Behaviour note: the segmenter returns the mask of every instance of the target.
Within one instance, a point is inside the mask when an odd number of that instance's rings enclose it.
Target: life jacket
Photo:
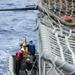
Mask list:
[[[28,50],[28,47],[26,47],[26,43],[25,42],[21,45],[24,47],[25,47],[23,53],[25,55],[29,55],[30,54]]]
[[[23,55],[24,54],[25,55],[29,55],[30,54],[27,47],[24,49]]]
[[[17,59],[22,60],[23,58],[23,52],[20,50],[18,50],[17,55]]]

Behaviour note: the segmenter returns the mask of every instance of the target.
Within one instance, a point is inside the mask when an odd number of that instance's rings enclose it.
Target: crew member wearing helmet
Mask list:
[[[25,61],[26,62],[21,65],[21,70],[25,70],[26,75],[32,68],[33,64],[28,57]]]
[[[22,48],[24,48],[23,54],[26,55],[28,55],[29,54],[28,47],[26,47],[26,43],[23,43],[22,46]]]
[[[32,66],[32,63],[31,63],[29,58],[28,58],[25,60],[26,64],[26,70],[31,70]]]
[[[19,50],[18,51],[16,54],[16,75],[19,75],[19,72],[21,68],[21,64],[23,57],[23,49]]]
[[[31,56],[32,54],[33,58],[34,63],[36,61],[35,65],[37,68],[37,63],[35,53],[35,44],[33,44],[32,38],[29,42],[30,43],[25,46],[28,47],[28,50]]]

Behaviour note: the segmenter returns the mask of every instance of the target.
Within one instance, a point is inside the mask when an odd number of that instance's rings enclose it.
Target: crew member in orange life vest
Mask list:
[[[18,52],[16,54],[16,75],[19,75],[19,72],[21,68],[21,64],[23,57],[23,50],[21,49],[22,50],[18,50]]]

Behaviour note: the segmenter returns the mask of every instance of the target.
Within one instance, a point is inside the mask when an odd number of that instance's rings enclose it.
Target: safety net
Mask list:
[[[63,20],[68,23],[71,23],[66,25],[72,25],[72,26],[75,25],[75,4],[75,0],[41,0],[41,2],[39,1],[41,6],[45,8],[46,9],[46,13],[50,12],[49,13],[49,17],[50,16],[55,19],[57,20],[58,18],[60,21]],[[74,23],[74,24],[73,24],[73,23]]]

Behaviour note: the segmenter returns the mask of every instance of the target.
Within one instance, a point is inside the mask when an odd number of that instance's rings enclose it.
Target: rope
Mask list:
[[[31,75],[32,72],[34,67],[35,67],[35,64],[37,60],[37,56],[36,59],[34,63],[34,65],[31,70],[30,73],[30,75]]]

